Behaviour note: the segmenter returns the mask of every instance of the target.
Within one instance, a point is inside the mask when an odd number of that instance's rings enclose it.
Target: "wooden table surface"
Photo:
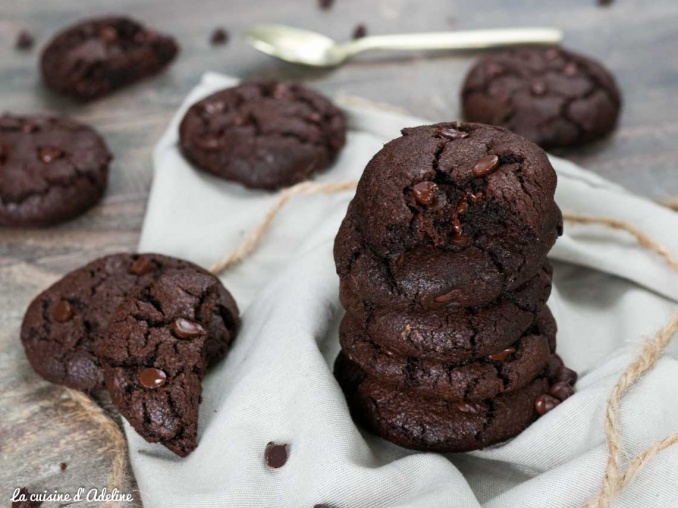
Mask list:
[[[28,486],[31,491],[75,492],[78,487],[99,488],[107,485],[111,458],[100,450],[105,443],[99,429],[80,414],[61,388],[45,382],[30,370],[17,336],[23,313],[31,298],[67,271],[103,254],[136,248],[152,176],[151,151],[176,108],[204,71],[213,70],[244,78],[265,77],[305,80],[329,95],[348,94],[394,105],[436,122],[458,118],[458,93],[461,81],[476,55],[418,54],[366,57],[333,71],[310,70],[275,61],[249,48],[239,36],[251,23],[273,21],[317,30],[339,39],[347,39],[357,23],[365,23],[370,34],[536,25],[557,25],[566,31],[566,46],[601,59],[614,72],[625,98],[620,127],[612,138],[582,149],[565,152],[565,156],[635,192],[660,199],[678,196],[678,3],[674,0],[618,0],[608,7],[599,7],[595,0],[336,0],[332,11],[319,11],[316,0],[158,0],[113,2],[101,0],[0,0],[0,110],[24,113],[47,111],[71,115],[94,126],[103,134],[115,156],[106,197],[91,213],[62,226],[38,231],[0,230],[0,505],[8,506],[13,488]],[[183,48],[180,56],[167,73],[92,104],[82,105],[53,95],[42,86],[37,68],[40,49],[56,31],[82,17],[115,12],[128,13],[154,27],[175,35]],[[36,47],[27,53],[14,50],[14,41],[20,29],[28,29],[36,36]],[[207,39],[216,26],[225,26],[232,36],[227,46],[211,47]],[[124,488],[131,492],[135,487],[130,476]],[[61,462],[69,465],[61,472]]]

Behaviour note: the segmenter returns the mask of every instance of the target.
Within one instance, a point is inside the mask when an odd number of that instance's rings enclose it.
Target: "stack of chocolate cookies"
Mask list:
[[[446,123],[403,130],[402,136],[385,145],[367,165],[335,242],[335,259],[340,281],[340,299],[347,311],[340,328],[341,351],[334,368],[355,420],[382,437],[408,448],[445,452],[473,450],[516,436],[534,420],[572,394],[576,376],[555,354],[556,323],[546,304],[551,290],[552,268],[545,257],[562,231],[562,215],[554,200],[556,175],[543,151],[533,143],[505,129],[478,124]]]

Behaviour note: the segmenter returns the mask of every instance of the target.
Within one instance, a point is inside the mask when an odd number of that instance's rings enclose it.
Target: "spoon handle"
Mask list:
[[[563,40],[563,32],[555,28],[511,28],[509,29],[488,29],[450,32],[370,36],[362,38],[344,45],[344,49],[351,55],[370,50],[468,50],[520,45],[557,45]]]

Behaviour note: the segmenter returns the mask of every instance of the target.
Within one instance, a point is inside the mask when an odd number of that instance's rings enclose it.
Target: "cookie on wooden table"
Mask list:
[[[35,371],[48,381],[83,390],[95,390],[104,388],[103,370],[97,352],[100,342],[105,339],[105,333],[110,319],[116,309],[130,293],[153,282],[162,274],[185,270],[205,273],[201,268],[184,260],[156,254],[139,254],[119,253],[97,259],[69,273],[37,296],[30,304],[25,314],[21,329],[21,338],[28,359]]]
[[[216,277],[203,272],[184,270],[163,275],[154,282],[131,295],[116,311],[110,321],[105,340],[100,342],[99,353],[103,363],[106,386],[116,407],[141,436],[150,442],[159,442],[179,456],[185,457],[197,447],[197,433],[198,411],[202,391],[201,382],[208,367],[224,357],[239,328],[238,310],[232,297]]]
[[[106,190],[109,164],[112,157],[105,142],[91,127],[67,118],[40,115],[24,116],[5,114],[0,117],[0,225],[12,227],[38,227],[52,225],[74,218],[94,206],[101,198]]]
[[[94,99],[106,95],[115,90],[158,73],[173,61],[180,49],[173,38],[148,29],[136,20],[122,16],[112,16],[85,20],[73,25],[57,35],[43,51],[41,59],[41,69],[46,85],[58,92],[84,100]]]
[[[484,123],[506,127],[545,148],[572,146],[590,142],[606,136],[616,127],[621,107],[621,95],[614,78],[604,66],[592,59],[561,48],[516,48],[490,54],[478,62],[471,70],[465,80],[461,94],[464,116],[468,121]]]
[[[344,114],[327,99],[302,85],[260,81],[244,83],[215,93],[191,106],[179,126],[180,147],[185,157],[199,168],[228,180],[238,182],[247,187],[273,190],[295,184],[326,168],[345,144],[346,134],[346,120]]]

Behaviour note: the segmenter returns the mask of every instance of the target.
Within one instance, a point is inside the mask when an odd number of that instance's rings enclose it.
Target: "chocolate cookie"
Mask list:
[[[392,388],[368,376],[356,365],[340,354],[335,364],[335,375],[346,396],[351,413],[355,421],[376,434],[398,445],[411,449],[444,453],[449,452],[463,452],[482,448],[508,439],[518,434],[537,418],[538,414],[535,408],[535,400],[550,390],[546,378],[540,377],[518,391],[502,394],[493,399],[476,402],[452,402],[438,398],[424,398],[418,394]]]
[[[208,366],[223,358],[239,327],[238,311],[232,298],[216,277],[206,273],[185,270],[164,276],[133,294],[117,309],[110,321],[106,340],[101,342],[99,351],[104,367],[105,381],[113,402],[122,414],[141,436],[150,442],[159,442],[178,455],[185,457],[197,447],[197,432],[198,410],[202,391],[201,382]]]
[[[44,50],[41,60],[41,69],[46,85],[59,92],[84,100],[94,99],[106,95],[112,91],[160,72],[164,68],[176,57],[179,49],[173,38],[148,29],[133,19],[117,16],[91,19],[80,22],[57,35]]]
[[[343,276],[363,244],[387,263],[395,281],[413,293],[428,293],[439,303],[455,302],[465,306],[481,305],[496,299],[501,292],[514,290],[536,274],[557,237],[562,231],[562,216],[554,200],[556,175],[545,154],[539,147],[505,129],[477,124],[452,122],[403,130],[403,136],[388,143],[368,164],[361,178],[346,221],[352,221],[358,236],[348,241],[348,232],[341,232],[334,249],[339,275]]]
[[[301,85],[272,82],[248,82],[213,94],[195,104],[188,110],[179,127],[180,147],[185,157],[201,169],[226,179],[238,182],[248,187],[274,190],[300,182],[326,167],[345,144],[346,122],[344,114],[328,100],[317,93]]]
[[[111,316],[128,295],[138,287],[150,284],[162,274],[176,271],[205,272],[198,267],[186,261],[156,254],[135,254],[121,253],[102,257],[68,274],[37,296],[28,307],[22,323],[21,338],[28,359],[34,370],[48,381],[77,389],[90,390],[102,389],[104,384],[102,367],[96,353],[98,343],[102,341]]]
[[[435,311],[445,312],[461,307],[477,307],[497,300],[504,293],[501,282],[503,274],[477,249],[472,247],[458,253],[429,248],[413,250],[394,260],[379,258],[367,245],[357,228],[357,223],[353,205],[351,205],[335,239],[334,254],[337,272],[340,277],[340,294],[343,306],[355,313],[367,317],[376,308],[380,311],[406,311],[399,314],[404,317],[408,312]],[[520,296],[528,306],[535,307],[534,302],[546,301],[550,290],[550,267],[545,270],[537,270],[531,279],[533,284],[525,282],[522,286],[529,286],[531,290],[521,291]],[[517,285],[512,291],[517,292],[521,285]]]
[[[535,328],[508,347],[498,347],[492,354],[464,363],[443,362],[428,360],[413,356],[403,356],[375,343],[356,320],[347,314],[342,321],[340,328],[340,340],[343,354],[369,375],[388,385],[430,398],[438,398],[454,401],[464,400],[471,401],[489,399],[501,393],[519,390],[544,373],[548,366],[552,351],[550,344],[555,348],[555,337],[547,337],[536,322]]]
[[[621,96],[613,77],[601,64],[591,59],[560,48],[519,48],[490,54],[475,65],[468,74],[461,93],[464,115],[467,120],[506,127],[545,148],[569,146],[590,142],[609,134],[616,127],[621,105]]]
[[[0,225],[14,227],[32,227],[52,225],[78,216],[93,206],[100,200],[106,189],[109,163],[112,158],[104,141],[93,129],[85,125],[63,117],[37,116],[18,116],[5,114],[0,117]]]
[[[502,294],[499,299],[485,306],[468,308],[457,305],[449,305],[438,309],[423,310],[415,306],[401,308],[397,305],[375,305],[358,296],[349,289],[350,279],[345,278],[340,281],[340,298],[347,311],[363,324],[372,340],[383,347],[403,355],[448,362],[461,362],[474,358],[486,356],[509,346],[528,330],[541,314],[541,321],[553,323],[553,332],[546,335],[555,335],[555,323],[545,304],[551,290],[551,268],[547,264],[539,274],[515,291]]]

